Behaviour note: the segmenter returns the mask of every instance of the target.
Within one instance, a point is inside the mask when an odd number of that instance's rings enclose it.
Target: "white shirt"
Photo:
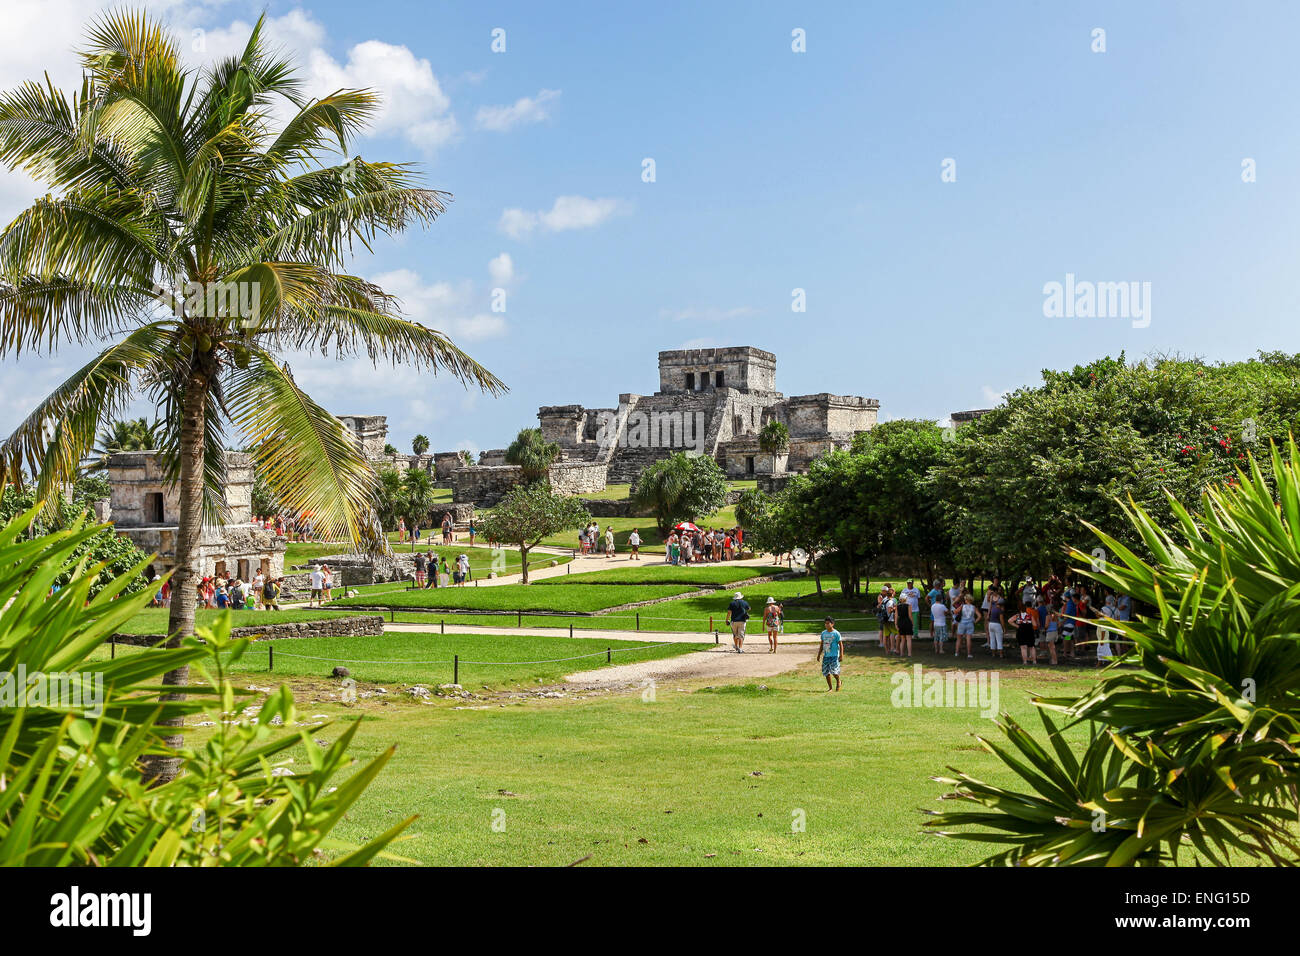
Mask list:
[[[914,587],[903,590],[903,596],[907,601],[912,612],[915,613],[919,611],[919,603],[921,595],[919,590]]]
[[[314,590],[319,590],[323,588],[324,577],[321,571],[318,569],[311,573],[310,579],[311,589]]]
[[[634,532],[629,536],[628,541],[629,545],[635,546],[639,546],[641,542],[641,539],[638,533]]]
[[[931,614],[935,625],[939,627],[946,626],[947,607],[942,603],[937,601],[931,606]]]

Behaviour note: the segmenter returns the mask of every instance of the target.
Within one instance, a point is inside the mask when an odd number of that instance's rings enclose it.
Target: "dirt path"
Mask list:
[[[651,680],[656,682],[704,679],[768,677],[793,670],[800,664],[815,657],[815,647],[804,645],[781,647],[776,654],[768,654],[765,643],[762,648],[754,647],[739,655],[729,647],[725,649],[718,648],[681,655],[672,658],[612,666],[574,674],[567,677],[565,683],[578,689],[597,690],[639,685]]]

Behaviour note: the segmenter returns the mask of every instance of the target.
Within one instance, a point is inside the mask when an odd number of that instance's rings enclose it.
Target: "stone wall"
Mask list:
[[[275,623],[276,611],[259,612],[251,611],[232,611],[234,621],[252,620],[258,623],[233,627],[231,634],[232,638],[276,639],[336,636],[353,637],[382,635],[384,621],[380,615],[362,615],[334,618],[321,618],[310,621]],[[109,641],[114,643],[138,646],[151,646],[164,639],[164,635],[114,634]]]
[[[759,349],[746,346],[663,351],[659,353],[660,394],[673,394],[724,387],[771,393],[775,391],[775,354]],[[688,383],[687,375],[694,379]]]
[[[386,416],[378,415],[343,415],[337,417],[352,434],[364,456],[369,459],[378,459],[384,457],[384,448],[387,443],[387,431]]]
[[[603,491],[606,486],[607,469],[603,463],[573,462],[558,462],[551,465],[548,471],[548,478],[553,491],[557,494],[571,497]]]
[[[472,503],[481,508],[493,508],[521,479],[521,468],[513,465],[488,465],[480,464],[452,471],[450,478],[454,501],[461,503]]]

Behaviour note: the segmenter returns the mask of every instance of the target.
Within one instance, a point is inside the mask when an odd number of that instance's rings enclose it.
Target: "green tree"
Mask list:
[[[760,450],[772,457],[773,472],[775,469],[775,462],[776,456],[789,451],[790,445],[790,435],[788,427],[782,422],[773,419],[760,430],[758,439]]]
[[[95,460],[88,470],[95,471],[106,469],[109,456],[122,452],[149,450],[158,448],[160,428],[158,423],[151,423],[143,417],[131,420],[115,420],[99,433],[97,440],[98,444],[89,453]]]
[[[435,493],[432,479],[426,471],[418,468],[408,468],[401,474],[400,503],[401,511],[411,532],[411,551],[415,550],[415,528],[429,524],[429,517],[435,503]]]
[[[41,181],[50,192],[12,220],[0,238],[0,356],[64,344],[112,343],[43,401],[0,447],[0,485],[27,463],[38,476],[40,498],[69,480],[93,443],[96,427],[143,389],[162,410],[161,448],[169,477],[180,486],[175,576],[168,628],[173,643],[194,632],[196,558],[204,521],[221,519],[226,421],[254,447],[255,464],[286,508],[311,514],[325,536],[360,544],[370,536],[375,475],[339,422],[303,392],[275,351],[285,346],[396,361],[442,370],[496,393],[503,385],[439,332],[402,318],[393,296],[345,270],[355,245],[436,219],[446,195],[423,187],[407,166],[354,158],[340,165],[322,166],[319,158],[336,144],[341,155],[376,112],[377,98],[368,90],[342,90],[317,99],[304,98],[292,65],[268,48],[260,18],[242,51],[197,74],[186,70],[168,27],[143,13],[118,11],[94,20],[81,55],[84,82],[75,96],[32,81],[0,95],[0,161]],[[158,762],[159,776],[169,777],[179,764],[175,758]],[[172,687],[188,683],[183,667],[164,679]],[[291,116],[278,128],[270,119],[283,106]]]
[[[1153,555],[1148,562],[1112,535],[1089,528],[1110,558],[1099,565],[1091,553],[1073,552],[1080,573],[1152,610],[1128,623],[1103,619],[1102,628],[1132,643],[1131,668],[1110,668],[1090,691],[1076,698],[1035,698],[1046,739],[1042,743],[1004,714],[1000,725],[1012,750],[979,738],[983,746],[1023,781],[1012,787],[995,786],[960,772],[941,781],[953,787],[951,810],[935,814],[926,824],[957,838],[980,841],[999,848],[985,863],[997,865],[1174,865],[1188,852],[1213,865],[1235,865],[1237,853],[1276,865],[1300,864],[1300,844],[1294,828],[1300,764],[1294,742],[1300,738],[1300,641],[1300,596],[1294,583],[1300,578],[1300,451],[1290,442],[1285,459],[1275,451],[1263,469],[1252,459],[1231,484],[1207,483],[1196,516],[1169,495],[1170,523],[1163,525],[1144,509],[1131,504],[1122,508],[1125,520]],[[1071,726],[1088,728],[1081,747],[1064,733]]]
[[[417,456],[423,455],[430,448],[430,442],[427,436],[418,433],[412,440],[412,451]]]
[[[520,467],[524,481],[530,483],[542,481],[548,477],[550,465],[556,461],[560,454],[559,444],[546,441],[539,427],[521,430],[506,451],[505,456],[506,463]]]
[[[486,540],[514,545],[519,549],[522,568],[522,583],[529,584],[528,553],[545,537],[569,529],[579,529],[591,521],[591,517],[578,499],[554,494],[546,481],[517,485],[481,520],[481,533]]]
[[[703,518],[717,511],[725,502],[727,490],[726,477],[713,459],[702,455],[692,456],[679,452],[645,467],[638,477],[632,497],[636,507],[650,510],[654,515],[660,534],[666,537],[674,525],[683,520]]]
[[[95,526],[99,529],[88,535],[79,535],[71,553],[78,559],[86,561],[93,570],[85,572],[92,596],[117,579],[119,590],[132,593],[148,589],[150,584],[143,574],[132,573],[142,562],[147,564],[147,557],[127,536],[117,533],[107,526]],[[71,497],[63,496],[53,506],[40,508],[24,525],[25,532],[32,536],[51,535],[93,523],[94,519],[88,507],[90,501],[98,499],[103,488],[91,478],[84,485],[79,480]],[[39,503],[30,485],[23,488],[11,485],[0,489],[0,526],[16,521],[36,509]],[[61,568],[50,581],[61,588],[70,585],[74,576],[73,568]]]

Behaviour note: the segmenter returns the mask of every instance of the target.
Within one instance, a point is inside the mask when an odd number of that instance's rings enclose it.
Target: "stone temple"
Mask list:
[[[179,483],[168,483],[157,451],[142,451],[111,454],[106,467],[111,490],[109,514],[117,532],[130,538],[143,552],[158,554],[153,569],[160,573],[173,568],[179,519]],[[196,570],[201,577],[218,574],[235,575],[248,582],[259,569],[273,577],[283,574],[287,539],[254,523],[251,508],[254,473],[249,454],[226,452],[227,479],[224,488],[228,517],[224,526],[204,525]]]
[[[875,426],[880,403],[876,399],[825,393],[787,397],[775,390],[776,355],[752,346],[662,351],[658,355],[659,389],[652,395],[621,393],[616,407],[590,409],[576,404],[540,407],[538,416],[544,437],[561,445],[563,461],[604,464],[609,483],[634,482],[644,466],[683,450],[712,456],[730,477],[741,478],[805,470],[813,459],[829,450],[849,447],[855,435]],[[760,451],[758,433],[771,421],[783,422],[791,434],[788,454],[774,456]]]

